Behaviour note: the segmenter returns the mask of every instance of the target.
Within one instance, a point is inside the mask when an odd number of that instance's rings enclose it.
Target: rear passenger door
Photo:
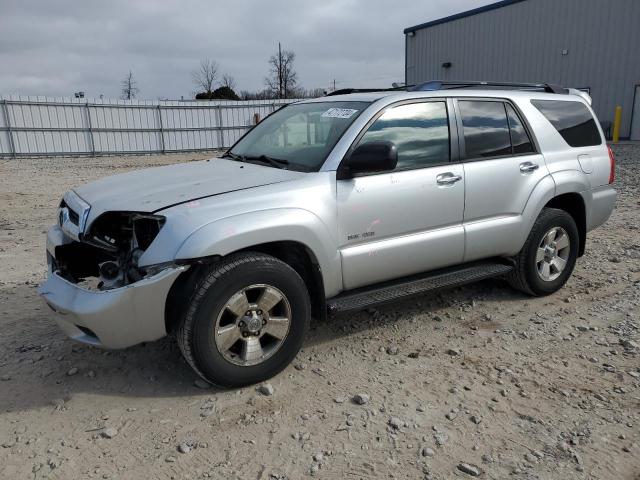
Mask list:
[[[523,221],[522,213],[534,188],[548,172],[542,155],[538,152],[526,125],[514,105],[505,100],[495,99],[459,98],[456,103],[461,155],[465,174],[465,206],[463,223],[465,232],[465,261],[516,253],[520,247],[517,243],[519,239]]]

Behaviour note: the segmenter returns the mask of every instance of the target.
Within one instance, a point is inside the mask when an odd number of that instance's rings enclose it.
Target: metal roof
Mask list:
[[[404,34],[418,30],[441,24],[482,13],[525,1],[526,0],[503,0],[498,2],[490,4],[474,9],[470,10],[446,17],[421,24],[404,29]]]

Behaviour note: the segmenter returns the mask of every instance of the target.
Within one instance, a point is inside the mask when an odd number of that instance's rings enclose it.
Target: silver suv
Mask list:
[[[104,178],[66,193],[60,205],[58,223],[47,232],[48,279],[41,287],[41,294],[57,315],[58,325],[74,340],[108,348],[121,348],[174,335],[187,361],[205,380],[228,387],[259,382],[281,371],[299,351],[312,316],[354,310],[431,290],[504,275],[514,287],[533,296],[548,295],[562,288],[585,249],[586,233],[607,221],[614,206],[614,159],[590,106],[590,98],[582,92],[548,85],[431,82],[402,90],[346,91],[285,106],[260,122],[220,158],[156,168]]]

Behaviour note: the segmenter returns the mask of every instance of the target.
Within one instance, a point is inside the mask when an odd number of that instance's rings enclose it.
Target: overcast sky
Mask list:
[[[301,85],[307,88],[328,88],[335,78],[337,87],[360,86],[387,86],[404,78],[404,28],[490,3],[493,0],[269,0],[240,0],[230,1],[208,0],[0,0],[0,94],[47,95],[70,95],[82,89],[90,97],[119,97],[120,82],[128,71],[132,71],[140,89],[139,98],[149,99],[190,97],[195,88],[190,73],[206,56],[219,62],[222,72],[234,76],[239,90],[258,90],[264,88],[264,78],[268,72],[267,60],[277,49],[278,41],[297,54],[295,65]]]

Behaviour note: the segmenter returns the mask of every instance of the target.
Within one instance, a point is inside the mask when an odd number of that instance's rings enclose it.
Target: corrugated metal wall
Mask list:
[[[77,155],[97,155],[127,153],[167,152],[205,150],[227,147],[231,145],[254,124],[255,113],[263,118],[281,106],[298,100],[183,102],[174,101],[160,102],[147,101],[91,100],[68,98],[59,98],[10,96],[0,98],[0,156]]]
[[[415,31],[415,36],[407,36],[406,67],[407,83],[414,83],[434,79],[481,80],[552,83],[579,88],[589,87],[594,101],[594,108],[601,121],[613,121],[615,105],[623,105],[622,137],[629,136],[635,85],[640,83],[640,0],[527,0],[499,8]],[[442,68],[443,62],[452,62],[451,68]]]

